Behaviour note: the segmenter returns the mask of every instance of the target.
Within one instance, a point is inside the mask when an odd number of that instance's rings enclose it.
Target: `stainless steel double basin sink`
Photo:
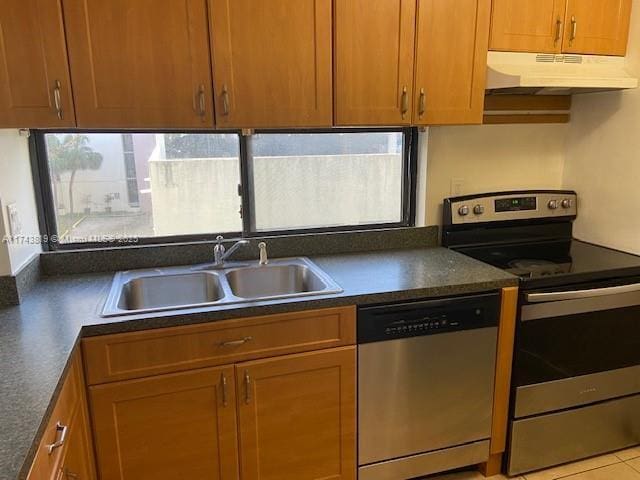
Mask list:
[[[107,317],[170,310],[242,303],[274,299],[339,293],[343,290],[323,271],[306,257],[271,260],[267,265],[258,265],[254,262],[228,264],[222,268],[215,268],[211,265],[175,267],[118,272],[115,277],[102,314]]]

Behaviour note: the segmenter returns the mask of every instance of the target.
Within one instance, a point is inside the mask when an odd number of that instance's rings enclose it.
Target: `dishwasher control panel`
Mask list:
[[[357,335],[359,343],[365,343],[436,334],[465,330],[497,326],[499,321],[500,297],[498,293],[413,302],[361,308],[358,312]]]

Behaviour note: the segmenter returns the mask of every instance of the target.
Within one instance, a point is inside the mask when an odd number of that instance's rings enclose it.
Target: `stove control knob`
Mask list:
[[[473,211],[474,214],[479,215],[483,214],[485,210],[483,206],[479,204],[474,206]]]
[[[558,201],[556,200],[550,200],[548,203],[548,208],[552,210],[556,210],[558,207]]]
[[[458,210],[458,214],[461,216],[466,216],[469,214],[470,210],[468,206],[466,205],[462,205]]]
[[[564,199],[561,204],[563,209],[568,209],[572,207],[572,201],[569,199]]]

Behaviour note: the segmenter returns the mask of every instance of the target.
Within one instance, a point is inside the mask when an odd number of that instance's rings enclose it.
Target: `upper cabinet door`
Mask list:
[[[213,126],[212,94],[206,0],[63,0],[72,79],[78,126],[105,128],[200,128]]]
[[[563,51],[569,53],[624,56],[626,52],[632,0],[568,0]]]
[[[1,0],[0,5],[0,128],[13,127],[24,127],[33,128],[74,126],[75,122],[60,1],[54,0]]]
[[[490,42],[490,50],[550,53],[560,53],[562,45],[562,35],[564,24],[566,0],[493,0],[493,5]]]
[[[216,118],[218,126],[246,128],[269,127],[328,126],[332,125],[332,35],[332,0],[210,0],[211,39],[213,56],[216,102]]]
[[[236,365],[238,388],[238,405],[240,438],[241,476],[243,480],[354,480],[356,476],[355,436],[356,422],[356,356],[355,347],[345,347],[244,363]]]
[[[406,125],[411,123],[411,110],[410,105],[413,94],[415,22],[416,0],[335,0],[335,125]]]
[[[418,19],[416,49],[416,79],[414,96],[413,123],[418,125],[467,124],[481,123],[483,114],[491,0],[457,0],[454,14],[452,14],[450,4],[441,0],[418,0]]]

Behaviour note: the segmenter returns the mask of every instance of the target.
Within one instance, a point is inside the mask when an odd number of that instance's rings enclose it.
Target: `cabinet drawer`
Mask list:
[[[351,306],[221,321],[202,325],[182,326],[140,332],[109,335],[83,339],[83,345],[87,382],[91,385],[230,363],[241,361],[347,345],[355,343],[355,307]]]
[[[71,366],[58,397],[50,418],[45,429],[27,480],[53,480],[58,478],[58,471],[66,449],[67,441],[71,432],[73,416],[80,406],[81,392],[81,368],[79,355],[74,355]],[[62,444],[49,451],[50,446],[57,442]]]

